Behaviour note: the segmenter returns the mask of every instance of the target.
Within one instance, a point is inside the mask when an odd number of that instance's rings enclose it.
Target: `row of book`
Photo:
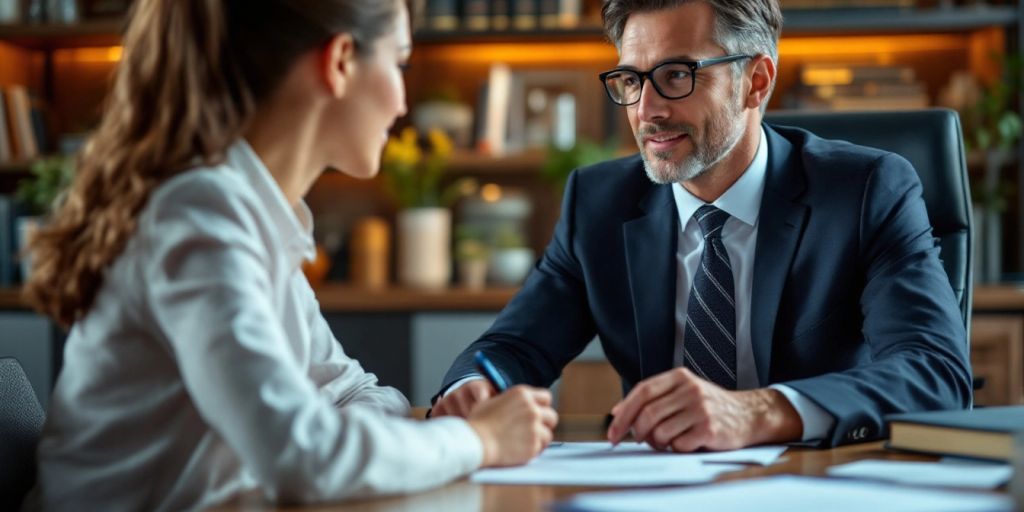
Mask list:
[[[421,27],[433,31],[443,31],[466,30],[475,31],[500,30],[570,29],[579,27],[582,9],[581,0],[419,0],[425,2],[421,11],[425,13]]]
[[[24,86],[18,85],[12,85],[0,90],[0,163],[31,160],[40,156],[40,148],[45,145],[45,135],[46,131],[42,110],[34,105],[28,92]]]
[[[899,110],[925,108],[930,105],[930,99],[924,83],[918,79],[913,68],[902,66],[864,65],[809,63],[802,66],[799,82],[787,99],[787,108],[837,111],[860,110]]]

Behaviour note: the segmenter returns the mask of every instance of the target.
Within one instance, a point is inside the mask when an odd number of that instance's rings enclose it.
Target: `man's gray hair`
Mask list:
[[[729,54],[768,55],[778,65],[778,45],[782,24],[782,16],[778,0],[604,0],[602,11],[606,36],[617,48],[621,50],[621,40],[627,20],[633,13],[655,11],[672,8],[695,1],[703,1],[711,6],[715,14],[715,24],[713,32],[713,40]],[[745,61],[739,61],[733,64],[734,76],[738,78],[742,72]],[[760,108],[763,114],[775,84],[773,80],[769,94]]]

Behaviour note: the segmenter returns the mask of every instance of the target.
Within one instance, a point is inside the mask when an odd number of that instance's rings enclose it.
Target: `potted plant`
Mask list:
[[[397,262],[397,278],[402,285],[418,288],[440,288],[447,285],[451,276],[451,218],[450,205],[462,195],[474,193],[476,187],[475,180],[461,179],[445,187],[440,185],[443,172],[452,151],[452,141],[441,130],[430,130],[422,147],[416,130],[412,127],[404,129],[398,138],[389,138],[382,160],[382,179],[399,208],[396,220]]]
[[[577,168],[608,160],[614,157],[616,144],[612,142],[604,146],[585,139],[581,137],[573,146],[566,149],[560,149],[554,145],[549,146],[541,171],[541,175],[556,187],[557,192],[560,196],[570,173]]]
[[[495,232],[492,241],[492,249],[490,254],[488,271],[491,281],[499,285],[512,286],[521,284],[533,266],[534,260],[533,250],[527,247],[519,230],[512,226],[503,226]]]
[[[471,289],[482,289],[485,285],[487,276],[489,248],[481,235],[467,226],[461,226],[456,230],[455,257],[458,280],[461,286]]]
[[[23,282],[28,279],[31,269],[31,261],[29,255],[23,251],[31,234],[43,223],[71,182],[74,172],[74,159],[68,156],[55,156],[35,161],[30,168],[31,177],[21,180],[16,191],[16,199],[25,213],[16,219],[17,246],[20,256],[20,263]]]

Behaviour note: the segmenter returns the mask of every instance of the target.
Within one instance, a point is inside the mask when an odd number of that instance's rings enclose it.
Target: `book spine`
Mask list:
[[[511,25],[511,20],[509,0],[493,0],[491,3],[491,28],[495,30],[508,30]]]
[[[427,0],[426,9],[426,25],[428,29],[438,31],[452,31],[457,29],[459,25],[458,0]]]
[[[532,30],[537,28],[538,24],[538,13],[537,9],[538,5],[536,0],[511,0],[513,3],[513,25],[516,30]]]
[[[538,13],[539,24],[542,29],[555,29],[559,28],[560,0],[539,0]]]
[[[490,9],[491,6],[489,0],[463,0],[463,21],[465,29],[476,31],[483,31],[489,29],[491,24]]]
[[[6,102],[4,96],[0,90],[0,162],[7,162],[14,159],[13,149],[11,143],[11,139],[8,127],[9,125],[9,114],[7,113]]]

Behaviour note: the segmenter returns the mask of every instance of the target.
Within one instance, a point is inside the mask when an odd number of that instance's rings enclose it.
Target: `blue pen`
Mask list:
[[[482,351],[477,351],[474,357],[477,369],[492,385],[499,393],[503,392],[509,388],[505,380],[491,361],[486,357]]]

